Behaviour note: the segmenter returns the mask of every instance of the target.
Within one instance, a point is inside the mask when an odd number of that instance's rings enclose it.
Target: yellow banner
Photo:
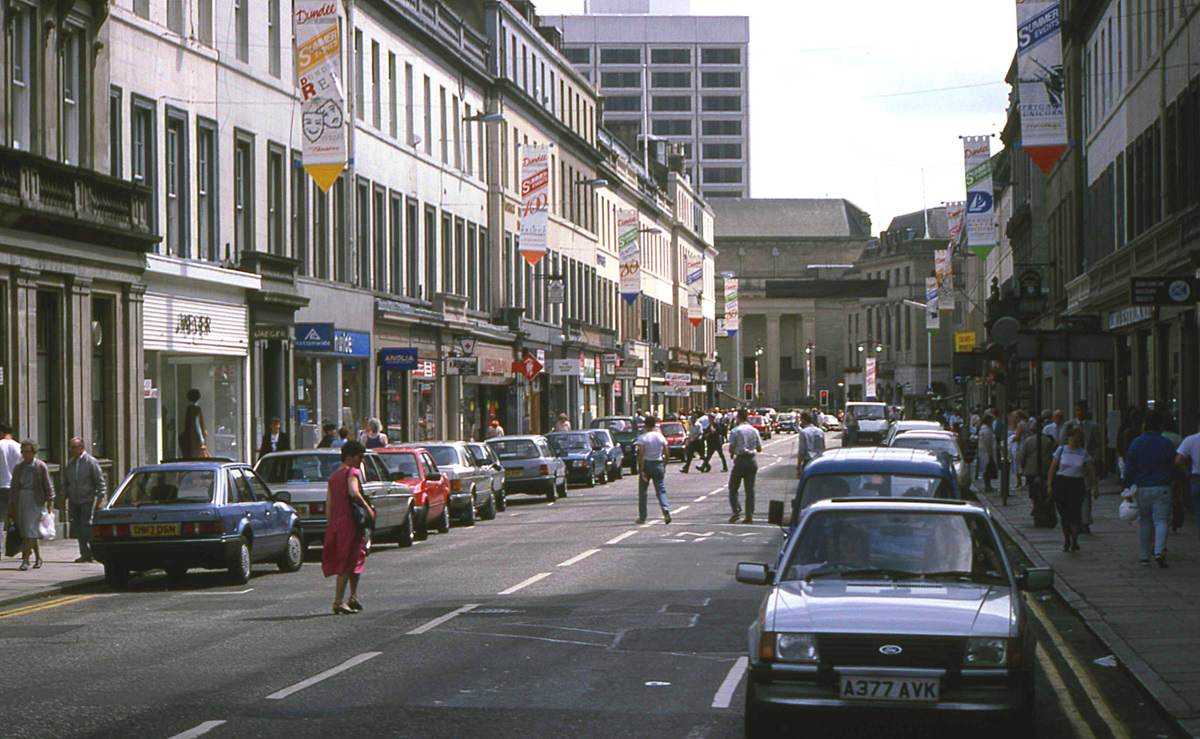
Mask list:
[[[955,332],[955,351],[959,353],[968,353],[973,352],[976,346],[976,333],[972,331],[965,332]]]

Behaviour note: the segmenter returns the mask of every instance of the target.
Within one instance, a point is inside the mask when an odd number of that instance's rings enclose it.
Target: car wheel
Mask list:
[[[301,538],[298,532],[294,531],[289,534],[284,551],[277,565],[281,572],[289,573],[298,571],[302,568],[304,551],[301,542]]]
[[[614,475],[615,479],[619,480],[623,478],[623,469],[622,465],[618,464],[615,469]]]
[[[414,514],[411,507],[406,516],[405,523],[401,528],[397,536],[397,542],[400,548],[407,548],[412,546],[414,542]]]
[[[418,541],[425,541],[428,537],[429,533],[428,510],[427,508],[425,514],[418,520],[415,519],[414,538]]]
[[[558,487],[556,482],[552,481],[549,486],[546,495],[546,497],[549,502],[553,502],[559,497],[558,492]]]
[[[474,526],[476,521],[476,513],[474,501],[475,492],[472,490],[470,500],[466,510],[461,518],[460,523],[465,526]]]
[[[448,501],[444,501],[441,517],[439,519],[437,525],[437,531],[442,534],[449,533],[451,525],[449,507]]]
[[[246,584],[251,579],[251,552],[249,542],[244,538],[239,541],[238,549],[233,559],[228,566],[228,570],[230,577],[235,584]]]
[[[493,520],[496,518],[497,506],[494,493],[489,494],[488,501],[480,512],[480,517],[484,520]]]
[[[568,493],[568,486],[565,476],[563,480],[559,486],[557,492],[557,498],[563,498],[567,497]]]
[[[504,512],[507,507],[507,498],[506,493],[503,489],[494,494],[496,498],[496,507],[498,512]]]
[[[186,575],[188,568],[185,566],[177,565],[174,565],[164,568],[168,579],[173,582],[177,582],[183,579]]]
[[[106,563],[104,566],[104,577],[108,586],[114,589],[123,589],[128,583],[130,574],[128,568],[120,565]]]

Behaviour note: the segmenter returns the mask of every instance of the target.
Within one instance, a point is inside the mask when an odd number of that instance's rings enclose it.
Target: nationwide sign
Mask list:
[[[688,318],[694,327],[698,327],[703,321],[702,297],[703,291],[703,268],[704,264],[702,256],[687,259],[686,268],[686,281],[688,301]]]
[[[730,337],[736,336],[739,326],[738,285],[737,278],[727,273],[724,279],[724,318],[726,335]]]
[[[637,210],[623,209],[618,211],[618,233],[620,264],[620,288],[623,299],[631,305],[641,293],[640,243],[639,239],[640,225]]]
[[[522,201],[519,222],[520,239],[519,248],[522,257],[531,265],[536,265],[547,253],[547,231],[549,215],[549,146],[522,145],[520,149],[520,189]]]
[[[1016,0],[1017,28],[1017,66],[1019,109],[1021,116],[1022,148],[1047,176],[1068,146],[1068,133],[1064,106],[1065,88],[1061,36],[1061,12],[1059,0]]]
[[[295,70],[301,101],[302,129],[302,165],[321,189],[327,193],[345,167],[348,159],[345,106],[346,102],[342,84],[341,24],[336,2],[332,0],[294,0],[293,26]]]
[[[966,205],[966,222],[967,244],[980,259],[985,259],[996,244],[996,231],[994,219],[994,205],[990,150],[990,137],[986,136],[963,137],[964,153],[965,179],[967,196]]]

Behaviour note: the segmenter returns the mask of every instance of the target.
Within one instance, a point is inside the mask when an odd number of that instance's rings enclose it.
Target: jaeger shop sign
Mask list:
[[[145,296],[143,318],[144,345],[146,350],[234,356],[245,355],[249,344],[248,329],[248,314],[245,306],[157,293],[148,291]]]

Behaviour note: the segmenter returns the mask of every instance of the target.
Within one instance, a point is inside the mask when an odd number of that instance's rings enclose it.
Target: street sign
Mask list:
[[[690,382],[692,378],[690,373],[668,372],[665,375],[666,384],[671,385],[686,385]]]
[[[446,362],[445,375],[479,376],[479,359],[475,357],[447,357]]]
[[[581,373],[580,363],[578,359],[553,359],[549,361],[548,371],[551,376],[579,376]]]
[[[965,331],[963,332],[955,332],[955,351],[961,353],[966,353],[974,351],[976,344],[976,333],[972,331]]]
[[[634,367],[623,366],[615,368],[613,372],[611,373],[614,377],[632,379],[637,378],[639,373],[638,368]]]
[[[620,359],[620,354],[613,352],[607,352],[603,354],[602,360],[604,364],[613,364],[617,363]]]
[[[1136,306],[1191,306],[1200,300],[1200,278],[1183,275],[1179,276],[1151,277],[1131,277],[1131,303]]]
[[[689,394],[695,392],[703,392],[707,389],[705,385],[670,385],[654,384],[651,388],[652,392],[657,393],[665,393],[669,395],[682,391],[687,391],[683,394]]]
[[[628,367],[639,368],[643,366],[643,361],[640,357],[634,356],[628,356],[622,360],[622,366]]]
[[[515,362],[513,367],[514,371],[524,376],[527,380],[532,381],[542,370],[544,365],[533,355],[527,351],[519,362]]]

